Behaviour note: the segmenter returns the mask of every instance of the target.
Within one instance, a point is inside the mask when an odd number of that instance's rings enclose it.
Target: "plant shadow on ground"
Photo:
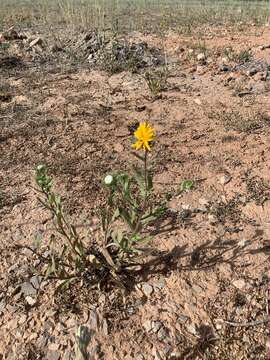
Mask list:
[[[219,237],[213,241],[208,241],[188,252],[188,244],[184,244],[181,246],[176,246],[168,252],[166,251],[156,251],[153,258],[143,264],[140,270],[134,271],[134,275],[136,274],[137,281],[149,281],[154,275],[167,275],[174,271],[204,271],[223,263],[229,264],[233,268],[237,265],[236,261],[246,255],[255,255],[259,253],[270,254],[270,240],[265,240],[262,246],[255,249],[246,249],[254,242],[262,238],[263,231],[258,229],[253,237],[243,245],[238,242],[240,241],[229,239],[223,239]],[[178,227],[174,226],[167,229],[168,232],[176,229]],[[184,260],[184,264],[180,262],[182,258]],[[167,230],[162,229],[161,232],[165,232]]]

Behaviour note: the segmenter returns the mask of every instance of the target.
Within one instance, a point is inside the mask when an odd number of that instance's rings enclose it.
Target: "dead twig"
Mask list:
[[[223,322],[231,326],[236,327],[249,327],[256,326],[270,322],[270,316],[269,316],[265,318],[264,319],[255,321],[247,322],[240,322],[238,323],[236,322],[225,321]]]

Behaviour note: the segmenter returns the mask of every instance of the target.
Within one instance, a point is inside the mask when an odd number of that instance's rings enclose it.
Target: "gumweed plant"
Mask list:
[[[117,171],[105,176],[102,182],[106,192],[106,198],[104,206],[100,210],[100,230],[96,238],[83,240],[76,229],[65,216],[60,195],[55,193],[52,188],[53,183],[52,178],[48,175],[46,166],[40,164],[36,169],[35,181],[37,186],[38,198],[43,207],[51,213],[56,231],[50,236],[48,256],[40,255],[46,264],[44,275],[62,280],[61,284],[67,284],[72,280],[85,278],[90,279],[95,284],[109,277],[122,286],[121,274],[127,272],[129,267],[138,264],[138,260],[144,253],[143,245],[152,238],[149,234],[148,226],[165,212],[165,204],[155,204],[153,193],[153,175],[149,165],[149,155],[153,148],[156,137],[155,129],[149,124],[144,122],[138,125],[133,134],[132,152],[136,160],[132,164],[129,172]]]
[[[134,155],[139,162],[139,166],[132,164],[130,173],[118,172],[107,175],[104,179],[104,185],[108,191],[107,204],[102,213],[102,226],[104,234],[104,242],[108,248],[117,253],[117,261],[120,261],[119,267],[124,265],[128,267],[136,257],[143,252],[142,245],[149,241],[151,238],[146,230],[147,225],[153,222],[164,213],[165,209],[164,203],[155,207],[153,200],[153,175],[149,168],[149,154],[154,144],[156,138],[155,129],[145,122],[144,122],[139,124],[133,135],[133,142],[131,146],[135,151]]]

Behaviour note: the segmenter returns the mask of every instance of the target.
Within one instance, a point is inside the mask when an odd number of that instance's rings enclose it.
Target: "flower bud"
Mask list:
[[[110,186],[111,186],[114,180],[113,176],[111,175],[107,175],[104,179],[104,181],[105,185]]]

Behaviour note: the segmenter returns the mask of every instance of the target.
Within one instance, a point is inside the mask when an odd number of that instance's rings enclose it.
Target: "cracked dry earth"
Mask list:
[[[1,251],[0,274],[0,359],[74,359],[75,332],[79,325],[85,324],[94,331],[88,349],[93,359],[270,359],[269,291],[270,219],[269,139],[270,133],[270,79],[267,73],[249,71],[261,60],[270,67],[270,49],[259,47],[269,42],[270,28],[263,28],[253,35],[222,35],[218,38],[205,38],[206,58],[199,60],[192,46],[196,40],[171,33],[164,39],[169,61],[169,78],[160,98],[153,101],[143,75],[126,72],[112,75],[83,67],[75,70],[28,62],[10,67],[1,64],[1,89],[0,106],[0,149],[1,157],[0,180],[0,247]],[[100,178],[112,169],[125,168],[131,159],[128,125],[145,119],[155,126],[158,138],[150,159],[156,170],[155,181],[157,193],[170,192],[170,216],[162,222],[151,245],[155,254],[150,256],[138,283],[130,293],[124,294],[117,290],[104,293],[78,288],[54,295],[55,285],[33,274],[33,267],[38,261],[24,245],[30,246],[38,231],[46,240],[49,224],[48,215],[39,207],[33,189],[33,170],[37,164],[45,162],[54,176],[56,189],[64,196],[65,210],[86,237],[88,229],[95,221],[95,211],[102,202]],[[223,50],[230,47],[236,51],[251,48],[252,59],[240,68],[231,63],[227,69],[222,65]],[[194,189],[179,194],[179,185],[185,179],[193,179]],[[164,46],[158,38],[140,35],[141,39],[155,46]]]

